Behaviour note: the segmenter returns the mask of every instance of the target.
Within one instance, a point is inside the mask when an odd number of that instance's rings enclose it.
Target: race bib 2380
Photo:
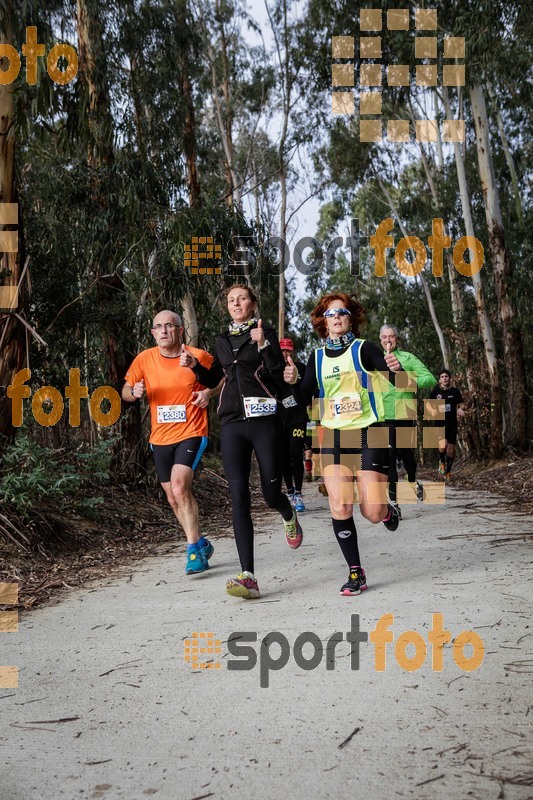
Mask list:
[[[186,422],[186,405],[171,405],[169,406],[157,406],[157,423],[179,423]]]

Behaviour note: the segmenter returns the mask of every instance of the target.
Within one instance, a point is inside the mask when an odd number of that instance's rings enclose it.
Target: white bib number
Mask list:
[[[157,406],[157,423],[179,423],[186,422],[186,405],[171,405],[169,406]]]
[[[259,418],[275,414],[277,409],[277,402],[275,398],[265,397],[243,397],[246,418]]]
[[[330,400],[330,411],[333,418],[338,419],[352,419],[355,417],[361,416],[362,410],[361,398],[359,393],[350,393],[338,398]]]
[[[444,407],[445,413],[451,412],[451,404],[446,403]]]
[[[282,402],[283,406],[288,409],[288,408],[292,408],[297,406],[297,403],[295,399],[292,395],[289,395],[289,396],[283,399]]]

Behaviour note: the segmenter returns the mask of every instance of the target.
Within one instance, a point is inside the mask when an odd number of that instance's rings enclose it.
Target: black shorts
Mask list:
[[[343,431],[323,428],[321,443],[320,449],[313,448],[315,466],[320,466],[321,470],[315,474],[323,474],[327,467],[340,464],[349,468],[353,474],[360,470],[377,472],[388,475],[390,450],[389,441],[389,430],[387,425],[378,424],[358,430],[347,430]]]
[[[448,444],[456,445],[457,437],[457,425],[445,425],[445,438]]]
[[[153,453],[155,466],[160,483],[170,483],[173,464],[183,465],[195,470],[207,445],[208,437],[193,437],[175,444],[167,445],[162,445],[152,444],[151,447]]]

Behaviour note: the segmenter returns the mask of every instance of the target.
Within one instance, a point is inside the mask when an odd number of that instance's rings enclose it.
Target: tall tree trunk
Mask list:
[[[88,92],[88,109],[89,141],[88,154],[90,167],[97,169],[104,165],[110,165],[114,160],[113,145],[113,129],[106,72],[105,54],[102,47],[103,33],[100,11],[95,0],[77,0],[77,18],[79,69],[80,76],[85,80]]]
[[[447,346],[434,306],[429,286],[421,272],[418,276],[421,282],[423,288],[431,319],[437,335],[445,367],[448,368],[449,358]],[[397,220],[404,237],[409,236],[400,218],[393,200],[386,186],[379,175],[376,173],[377,180],[392,214]]]
[[[190,77],[190,68],[188,55],[185,50],[181,53],[180,62],[180,87],[185,109],[185,123],[183,139],[183,143],[186,160],[186,175],[189,198],[190,209],[198,209],[201,205],[201,193],[197,170],[196,155],[197,151],[196,142],[196,126],[194,105]],[[194,347],[198,345],[198,321],[194,303],[194,299],[191,289],[187,288],[182,299],[182,309],[183,323],[189,344]],[[190,278],[188,278],[188,287],[190,287]],[[186,14],[186,6],[183,13]]]
[[[85,81],[88,95],[88,147],[87,152],[91,189],[91,199],[97,212],[106,212],[108,208],[108,170],[114,159],[112,142],[113,128],[105,64],[105,55],[102,51],[103,33],[98,4],[95,0],[77,0],[77,13],[80,79]],[[105,322],[103,326],[104,346],[108,377],[116,389],[122,383],[126,366],[123,355],[121,362],[119,343],[122,322],[120,313],[105,313],[109,307],[114,307],[124,291],[124,285],[120,275],[108,273],[106,249],[111,239],[111,232],[107,229],[101,237],[89,258],[89,268],[96,280],[97,303],[104,313]]]
[[[184,295],[182,299],[182,307],[183,323],[186,335],[187,343],[194,347],[198,346],[199,338],[198,340],[199,328],[194,303],[194,297],[189,289]]]
[[[239,180],[236,173],[234,163],[233,128],[233,102],[231,88],[231,73],[228,52],[228,43],[220,0],[216,0],[215,7],[215,19],[220,40],[216,50],[220,52],[215,52],[210,40],[210,31],[204,27],[207,52],[211,67],[211,90],[219,130],[224,150],[226,180],[227,186],[226,201],[229,207],[239,204],[240,199]],[[220,79],[217,70],[217,61],[221,62],[222,74]],[[220,95],[222,89],[223,105]]]
[[[500,112],[492,89],[489,84],[487,88],[491,100],[496,101],[496,116],[499,134],[507,165],[510,173],[515,199],[516,210],[519,223],[522,227],[523,221],[523,209],[520,194],[518,178],[514,161],[508,142],[502,117]]]
[[[480,433],[481,428],[476,398],[476,367],[473,361],[473,355],[464,334],[464,301],[457,277],[457,272],[454,266],[450,251],[448,250],[445,257],[447,265],[450,289],[452,311],[455,333],[453,340],[456,351],[465,367],[466,378],[471,400],[467,417],[469,446],[476,459],[481,459],[483,455]],[[418,144],[424,169],[434,204],[440,218],[442,218],[442,207],[432,170],[423,145],[420,141]],[[442,145],[439,126],[437,126],[437,169],[441,170],[444,166]],[[438,94],[434,92],[435,119],[440,119]],[[414,114],[411,107],[411,116],[414,125]]]
[[[285,262],[284,254],[282,254],[279,277],[278,288],[279,295],[278,310],[278,335],[280,339],[285,337],[285,295],[286,291]],[[286,171],[286,167],[284,163],[281,168],[280,182],[281,188],[280,237],[286,243],[287,227],[286,222],[287,200]],[[285,155],[280,153],[282,159]]]
[[[490,320],[486,309],[483,285],[479,272],[471,276],[475,293],[476,309],[488,368],[491,391],[491,456],[496,459],[501,456],[503,447],[502,434],[502,393],[495,345]],[[467,236],[475,237],[472,219],[463,154],[459,142],[454,142],[453,146],[465,227]],[[453,119],[447,89],[443,87],[443,98],[448,119]]]
[[[15,141],[14,122],[14,83],[0,86],[0,203],[17,203],[14,166]],[[24,327],[14,315],[9,312],[9,307],[0,308],[0,386],[9,386],[15,373],[21,369],[24,361],[25,343]],[[3,254],[0,264],[0,272],[4,272],[3,287],[17,287],[21,274],[22,256],[21,252],[9,252]],[[12,439],[15,431],[11,424],[10,410],[11,402],[7,397],[0,397],[0,448],[3,441]],[[3,28],[0,32],[0,42],[12,44],[13,40],[12,21],[14,17],[13,4],[9,2],[3,16]],[[6,290],[5,302],[11,304],[10,296],[13,290]],[[22,299],[19,293],[17,307],[11,310],[16,311],[21,307]],[[19,242],[22,222],[19,214]]]
[[[495,179],[489,138],[487,113],[483,89],[479,84],[471,89],[470,94],[476,134],[476,143],[480,177],[483,193],[487,225],[499,314],[502,325],[505,370],[507,378],[509,394],[509,415],[511,431],[511,443],[524,451],[527,447],[527,425],[528,403],[525,374],[522,337],[518,326],[517,313],[511,292],[513,269],[505,243],[504,231],[499,199],[499,192]]]
[[[264,1],[275,41],[279,69],[283,111],[282,126],[278,147],[278,173],[280,177],[281,204],[280,215],[280,236],[283,241],[287,242],[287,167],[286,146],[290,116],[292,92],[294,81],[290,68],[290,49],[287,0],[281,0],[282,22],[281,32],[274,21],[267,0]],[[285,254],[282,255],[278,284],[279,297],[278,304],[278,338],[283,338],[285,334],[285,295],[286,291],[285,264]]]
[[[183,55],[183,62],[180,77],[180,87],[186,110],[183,143],[186,160],[186,177],[189,196],[189,204],[191,208],[198,208],[201,203],[201,194],[196,161],[196,127],[194,105],[192,95],[192,88],[189,75],[187,58]]]

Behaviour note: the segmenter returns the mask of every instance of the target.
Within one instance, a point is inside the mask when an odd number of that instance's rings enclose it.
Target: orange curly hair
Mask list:
[[[359,333],[359,328],[366,319],[366,312],[363,306],[359,303],[354,295],[350,295],[343,293],[333,293],[323,296],[311,312],[311,321],[314,329],[321,339],[326,339],[328,336],[327,327],[324,314],[331,302],[336,300],[341,301],[346,309],[350,311],[351,315],[350,322],[352,331],[357,337]]]

